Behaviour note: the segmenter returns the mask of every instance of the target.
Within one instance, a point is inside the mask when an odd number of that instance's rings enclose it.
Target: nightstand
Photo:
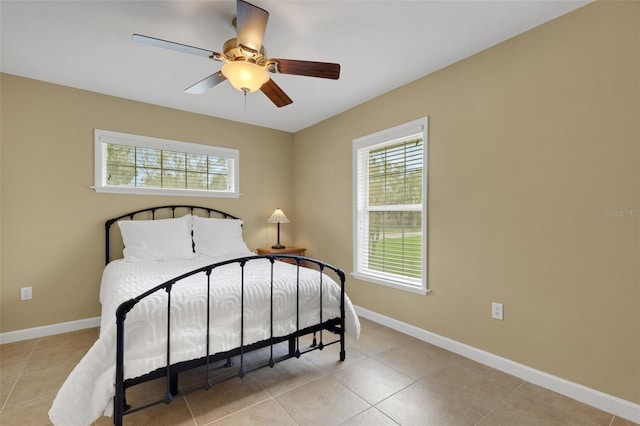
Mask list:
[[[256,251],[258,255],[281,254],[285,254],[297,256],[305,256],[306,248],[294,247],[292,246],[288,246],[282,249],[266,248],[258,248]],[[289,259],[283,258],[279,260],[295,265],[296,263],[294,259]],[[305,266],[303,262],[301,262],[301,266]]]

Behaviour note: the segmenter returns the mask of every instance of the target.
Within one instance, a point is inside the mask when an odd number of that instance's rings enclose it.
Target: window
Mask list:
[[[95,191],[100,192],[108,192],[157,195],[181,195],[219,197],[239,197],[239,179],[238,174],[239,152],[235,150],[210,146],[107,131],[95,129]]]
[[[426,253],[427,147],[428,119],[424,118],[353,140],[354,200],[354,269],[353,276],[359,279],[426,294]]]

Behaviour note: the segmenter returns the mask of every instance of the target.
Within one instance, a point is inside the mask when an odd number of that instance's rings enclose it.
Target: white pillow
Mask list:
[[[215,258],[224,257],[230,258],[250,255],[251,253],[248,248],[242,237],[242,227],[243,221],[238,219],[230,219],[202,218],[197,216],[193,216],[193,240],[195,244],[195,251],[197,255],[202,255]]]
[[[146,261],[181,260],[192,259],[194,255],[191,235],[192,215],[186,215],[180,218],[152,220],[123,220],[118,222],[125,248],[123,252],[125,261],[137,262]]]

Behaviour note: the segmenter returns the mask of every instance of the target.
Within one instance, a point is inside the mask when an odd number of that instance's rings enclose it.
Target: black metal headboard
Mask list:
[[[149,219],[149,214],[151,220],[156,220],[156,212],[164,212],[170,218],[175,218],[176,210],[188,210],[190,214],[198,213],[209,218],[214,217],[219,217],[227,219],[239,219],[237,217],[225,212],[215,209],[207,207],[187,205],[168,205],[148,208],[124,214],[115,218],[110,219],[105,222],[105,232],[106,236],[105,245],[105,256],[106,264],[110,263],[110,229],[113,224],[122,219],[128,218],[133,221],[136,216],[141,216],[146,214],[146,219]]]

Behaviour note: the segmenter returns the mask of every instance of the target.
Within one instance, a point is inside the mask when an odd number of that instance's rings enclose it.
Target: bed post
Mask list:
[[[340,347],[341,345],[340,354],[340,360],[344,361],[346,357],[345,344],[345,324],[346,326],[345,319],[345,273],[341,270],[335,270],[340,279],[341,292],[340,311],[340,322],[341,326],[340,335]]]
[[[176,282],[173,281],[166,283],[165,290],[167,294],[167,321],[166,330],[167,334],[166,355],[166,386],[165,403],[170,403],[178,392],[178,376],[177,372],[172,372],[171,365],[171,298],[173,286]]]
[[[242,259],[239,264],[241,269],[241,286],[240,303],[241,307],[240,328],[240,366],[238,376],[243,379],[245,375],[244,364],[244,307],[244,286],[245,270],[244,270],[247,259]]]
[[[106,234],[105,243],[105,265],[108,265],[110,261],[110,228],[113,223],[111,220],[109,220],[105,222],[105,236]]]
[[[114,406],[114,425],[119,426],[123,425],[123,413],[129,408],[126,403],[125,399],[124,376],[124,321],[128,312],[139,302],[134,299],[130,299],[120,305],[116,311],[116,368]]]

